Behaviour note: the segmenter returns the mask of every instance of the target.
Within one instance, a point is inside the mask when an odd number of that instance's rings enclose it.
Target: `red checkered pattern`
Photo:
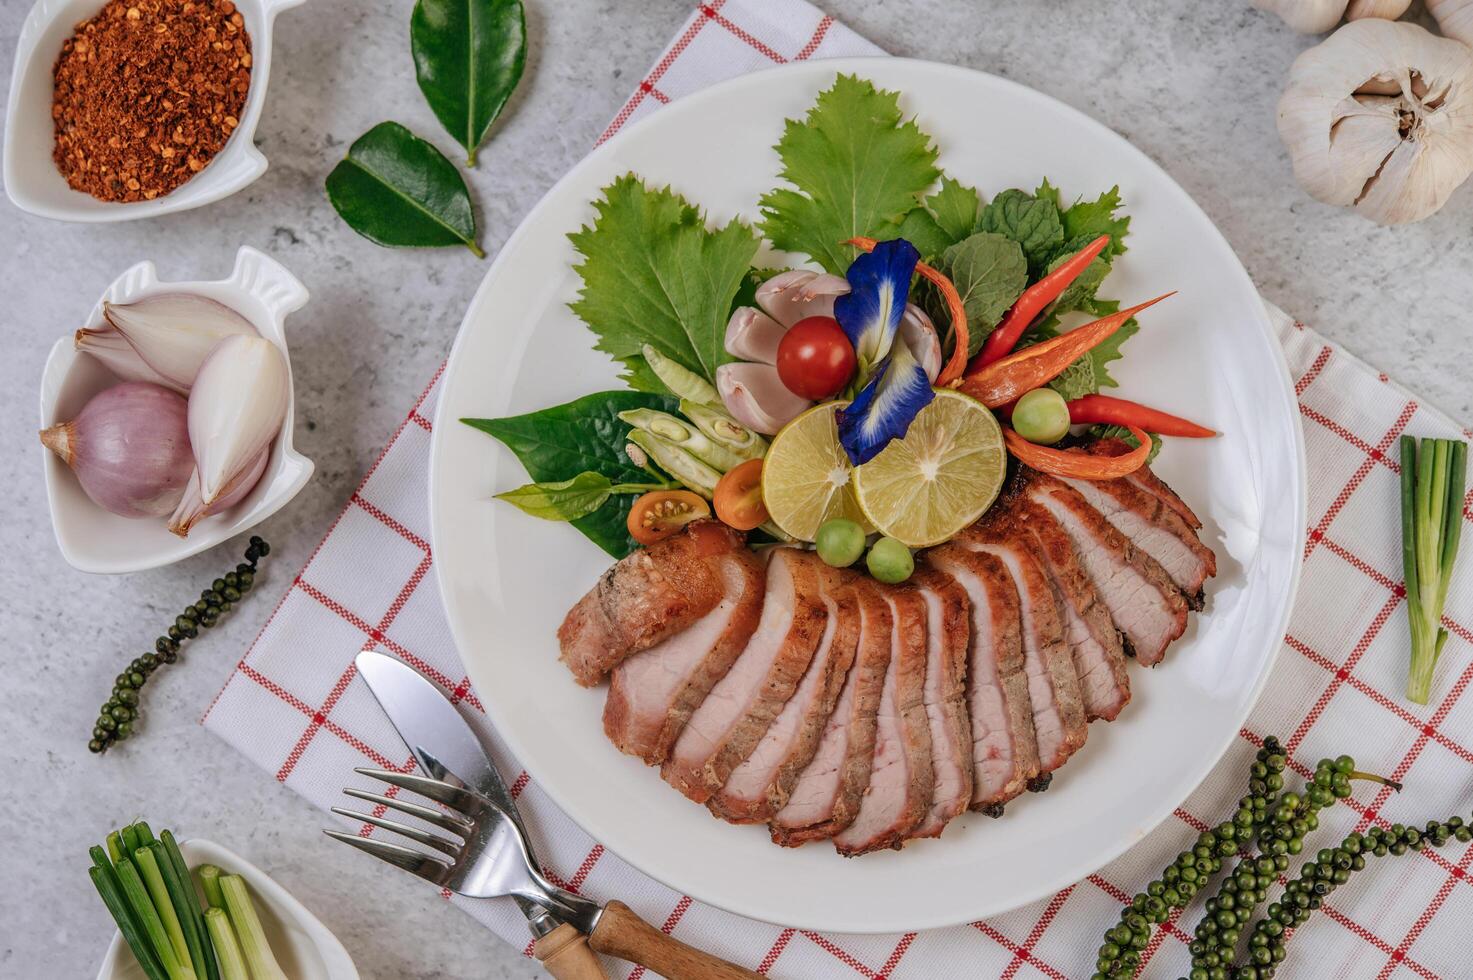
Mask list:
[[[560,812],[490,732],[451,640],[433,576],[425,500],[431,423],[438,376],[422,394],[208,711],[203,723],[323,809],[336,802],[354,765],[411,768],[412,762],[364,685],[354,682],[352,656],[366,644],[388,651],[432,677],[490,737],[553,880],[601,898],[618,897],[672,934],[770,976],[796,978],[1078,977],[1090,974],[1099,935],[1129,897],[1240,796],[1245,765],[1265,733],[1281,734],[1302,777],[1320,756],[1349,750],[1364,766],[1408,783],[1402,795],[1364,789],[1329,812],[1316,839],[1329,842],[1352,829],[1468,812],[1473,803],[1473,655],[1473,576],[1463,575],[1449,596],[1444,624],[1451,633],[1427,708],[1409,705],[1401,695],[1407,658],[1404,592],[1400,571],[1396,438],[1401,434],[1458,436],[1458,426],[1323,338],[1274,311],[1301,403],[1309,466],[1309,532],[1299,599],[1275,673],[1261,702],[1222,764],[1161,828],[1107,868],[1033,906],[969,926],[898,936],[829,936],[750,921],[698,903],[643,876],[608,852]],[[1473,976],[1467,936],[1473,917],[1473,848],[1455,845],[1382,863],[1372,887],[1360,882],[1337,893],[1320,918],[1291,944],[1285,975],[1354,978]],[[881,53],[872,45],[802,1],[717,0],[699,7],[602,136],[680,96],[727,77],[791,59]],[[1182,974],[1199,907],[1160,930],[1148,950],[1147,976]],[[462,902],[465,910],[517,946],[528,947],[526,926],[510,902]],[[611,975],[638,977],[643,971],[610,962]]]

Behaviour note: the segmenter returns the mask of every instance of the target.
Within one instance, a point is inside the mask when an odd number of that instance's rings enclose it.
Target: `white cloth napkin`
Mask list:
[[[1353,829],[1462,813],[1473,809],[1473,656],[1473,577],[1465,571],[1448,600],[1445,625],[1451,633],[1427,708],[1409,705],[1402,696],[1407,640],[1400,563],[1396,438],[1401,432],[1452,437],[1470,433],[1314,332],[1272,309],[1299,397],[1307,442],[1310,532],[1298,601],[1275,673],[1240,738],[1211,776],[1158,830],[1109,866],[1047,900],[982,922],[919,934],[876,936],[828,935],[759,923],[692,901],[641,874],[602,847],[560,812],[508,754],[486,722],[450,637],[433,575],[426,502],[431,420],[439,377],[433,378],[205,715],[205,725],[322,809],[337,804],[354,765],[410,769],[414,763],[363,683],[354,680],[353,655],[369,644],[425,672],[467,709],[493,745],[553,880],[600,899],[619,898],[678,938],[771,976],[789,978],[1085,977],[1093,971],[1095,949],[1124,902],[1236,802],[1247,763],[1265,733],[1283,737],[1300,778],[1323,755],[1350,751],[1363,766],[1416,785],[1401,797],[1365,789],[1328,812],[1311,846],[1323,846]],[[1473,977],[1468,940],[1473,914],[1473,847],[1454,845],[1381,862],[1375,871],[1342,889],[1292,942],[1280,976],[1358,978]],[[681,96],[726,78],[789,60],[884,53],[802,0],[716,0],[697,9],[601,137]],[[1148,950],[1147,976],[1184,975],[1191,931],[1201,913],[1201,902],[1159,931]],[[507,941],[529,950],[526,924],[511,902],[453,900]],[[609,961],[610,975],[639,977],[644,971]]]

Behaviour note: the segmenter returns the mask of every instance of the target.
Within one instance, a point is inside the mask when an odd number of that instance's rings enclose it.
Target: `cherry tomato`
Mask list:
[[[650,545],[674,534],[692,521],[710,517],[711,511],[707,501],[691,491],[650,491],[636,499],[628,515],[627,526],[630,535],[642,545]]]
[[[768,520],[769,515],[762,498],[761,481],[762,459],[753,459],[742,463],[725,474],[717,484],[714,494],[714,504],[717,517],[728,526],[744,531],[751,530]]]
[[[836,320],[831,317],[815,316],[799,321],[785,333],[778,347],[776,364],[780,378],[786,387],[795,394],[813,400],[822,400],[837,394],[853,376],[856,368],[856,356],[850,341]]]

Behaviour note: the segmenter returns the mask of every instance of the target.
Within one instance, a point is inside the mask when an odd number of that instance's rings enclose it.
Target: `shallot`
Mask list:
[[[194,293],[178,292],[148,296],[129,304],[103,303],[103,316],[130,344],[146,364],[172,384],[188,391],[209,354],[223,338],[239,335],[258,337],[257,329],[238,312],[216,301]],[[88,334],[97,332],[89,329],[79,333]]]
[[[107,389],[93,397],[75,418],[40,431],[41,442],[72,469],[87,496],[106,511],[127,518],[168,516],[180,500],[193,468],[185,398],[158,385],[141,382],[126,382]]]
[[[178,385],[164,377],[148,365],[120,333],[108,325],[102,328],[89,328],[77,330],[74,337],[75,349],[88,354],[100,361],[110,372],[123,381],[141,381],[160,385],[184,395],[188,394],[188,385]]]

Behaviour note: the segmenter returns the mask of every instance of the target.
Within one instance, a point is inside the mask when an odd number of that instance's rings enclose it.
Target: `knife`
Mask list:
[[[367,648],[354,658],[358,671],[427,776],[470,790],[484,796],[507,814],[526,841],[533,867],[540,866],[512,795],[468,722],[432,682],[399,660]],[[513,896],[536,940],[537,956],[554,974],[575,977],[601,978],[605,975],[582,935],[540,906],[519,896]]]

